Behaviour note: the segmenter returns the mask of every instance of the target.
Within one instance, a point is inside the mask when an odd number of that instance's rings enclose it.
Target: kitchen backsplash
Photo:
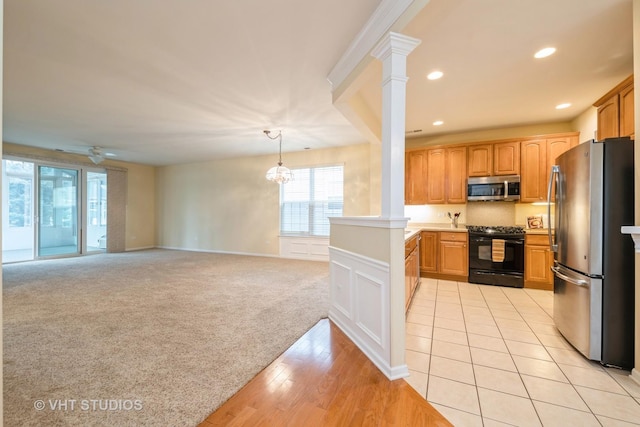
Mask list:
[[[405,205],[405,215],[410,218],[410,223],[440,223],[447,224],[451,222],[447,214],[460,212],[459,225],[495,225],[510,226],[517,225],[527,227],[527,217],[541,215],[544,228],[548,227],[547,209],[546,205],[537,205],[521,203],[503,202],[474,202],[465,204],[423,205]],[[551,215],[551,221],[553,221],[554,210],[552,205]]]

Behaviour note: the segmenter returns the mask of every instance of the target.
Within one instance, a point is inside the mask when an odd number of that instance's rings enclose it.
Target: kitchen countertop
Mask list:
[[[545,228],[540,228],[542,229],[525,229],[525,233],[527,234],[538,235],[547,235],[549,229]]]
[[[448,231],[463,232],[467,232],[466,225],[464,224],[459,224],[457,228],[448,223],[410,223],[406,229],[418,229],[426,231]]]
[[[445,223],[411,223],[405,229],[405,240],[408,241],[417,234],[422,231],[436,231],[459,232],[467,232],[465,224],[459,224],[457,228]],[[548,235],[548,228],[536,229],[529,229],[525,228],[525,233],[533,235]]]
[[[422,231],[436,231],[459,232],[467,232],[465,225],[459,224],[457,228],[453,227],[449,224],[445,223],[414,223],[405,228],[405,241],[409,240],[417,234]]]

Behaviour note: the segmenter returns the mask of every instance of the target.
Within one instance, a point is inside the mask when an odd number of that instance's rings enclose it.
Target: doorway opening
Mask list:
[[[104,170],[70,166],[62,166],[43,162],[19,159],[3,159],[3,189],[2,196],[3,210],[2,221],[3,233],[2,262],[6,263],[46,258],[73,256],[93,252],[102,252],[106,251],[107,207],[107,174]]]

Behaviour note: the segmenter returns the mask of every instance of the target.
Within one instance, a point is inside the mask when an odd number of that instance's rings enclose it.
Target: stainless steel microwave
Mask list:
[[[474,177],[468,178],[467,201],[516,201],[520,200],[520,176],[516,175],[510,175],[506,176]]]

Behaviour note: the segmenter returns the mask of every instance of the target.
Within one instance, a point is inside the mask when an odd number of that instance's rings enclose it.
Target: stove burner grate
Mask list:
[[[491,234],[524,234],[524,227],[516,226],[486,226],[470,225],[465,226],[469,232]]]

